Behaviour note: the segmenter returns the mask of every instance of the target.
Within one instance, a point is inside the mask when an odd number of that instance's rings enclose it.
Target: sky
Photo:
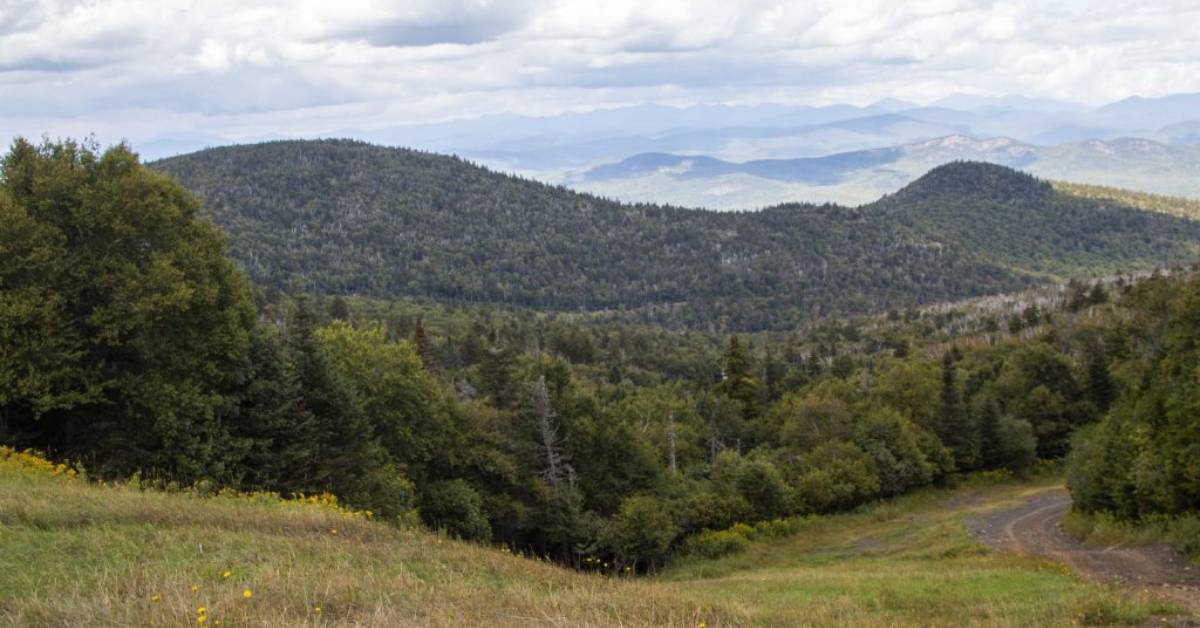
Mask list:
[[[103,142],[193,134],[233,139],[266,136],[311,136],[346,129],[371,129],[499,113],[539,115],[648,102],[686,106],[699,103],[865,104],[887,97],[926,103],[956,93],[987,95],[1018,94],[1098,105],[1128,97],[1200,91],[1200,3],[1195,0],[795,0],[790,2],[714,0],[403,0],[289,0],[0,0],[0,138],[93,135]]]

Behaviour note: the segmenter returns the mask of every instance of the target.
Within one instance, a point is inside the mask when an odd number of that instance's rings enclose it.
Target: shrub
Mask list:
[[[685,526],[688,530],[707,529],[725,529],[740,520],[749,519],[752,515],[752,508],[746,499],[740,495],[719,494],[709,489],[701,489],[693,494],[688,498],[686,507]]]
[[[776,539],[785,538],[797,534],[810,520],[806,517],[795,516],[784,518],[779,518],[757,523],[753,526],[753,533],[749,538],[757,539],[761,538],[770,539]]]
[[[676,525],[664,502],[651,496],[634,496],[623,500],[612,526],[612,548],[619,561],[630,563],[635,571],[640,563],[652,567],[660,563],[665,559],[668,548],[677,536]]]
[[[705,530],[689,538],[685,544],[685,553],[709,559],[713,559],[742,552],[749,547],[750,541],[741,531],[733,529],[715,531],[711,530]]]
[[[1031,469],[1037,462],[1037,440],[1032,426],[1028,421],[1007,416],[1003,416],[999,420],[996,431],[997,435],[997,453],[1003,467],[1017,474],[1022,474]]]
[[[433,483],[426,492],[422,505],[422,513],[428,524],[461,539],[486,542],[491,539],[491,527],[483,512],[482,498],[471,486],[461,479]]]
[[[411,481],[393,465],[389,464],[369,471],[365,474],[364,481],[365,494],[356,497],[354,501],[373,510],[390,519],[402,518],[413,510],[416,490]]]
[[[880,491],[880,483],[874,460],[854,444],[843,442],[833,442],[824,444],[811,452],[804,460],[805,470],[795,482],[796,509],[805,512],[825,513],[850,508],[869,500]]]
[[[879,477],[881,493],[889,496],[898,495],[917,487],[929,484],[933,480],[934,468],[921,450],[916,433],[909,421],[897,412],[889,408],[880,408],[872,411],[857,426],[855,442],[874,460]]]
[[[790,499],[790,490],[777,468],[767,460],[759,459],[751,459],[743,461],[736,474],[735,484],[737,491],[749,503],[755,520],[764,520],[780,516],[788,512]]]

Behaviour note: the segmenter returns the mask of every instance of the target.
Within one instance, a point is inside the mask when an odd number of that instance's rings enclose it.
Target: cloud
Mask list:
[[[104,136],[197,132],[223,136],[322,133],[344,128],[371,128],[505,111],[536,114],[647,101],[676,103],[717,102],[866,103],[886,96],[926,102],[957,92],[987,95],[1012,93],[1101,103],[1135,94],[1151,96],[1200,89],[1200,55],[1195,54],[1193,26],[1200,23],[1200,6],[1192,0],[1149,0],[1132,6],[1123,0],[861,0],[857,1],[597,0],[262,0],[0,0],[0,133],[37,135],[88,126]]]
[[[533,0],[506,1],[472,0],[441,0],[432,2],[407,2],[378,7],[363,19],[351,19],[325,33],[326,37],[337,38],[361,39],[374,46],[420,47],[441,44],[477,44],[494,40],[523,26],[534,13]]]

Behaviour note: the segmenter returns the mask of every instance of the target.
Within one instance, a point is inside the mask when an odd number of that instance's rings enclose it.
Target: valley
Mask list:
[[[881,0],[793,2],[384,1],[0,0],[0,430],[0,627],[490,626],[853,627],[1199,626],[1200,618],[1200,57],[1195,44],[1200,4],[1183,0]]]

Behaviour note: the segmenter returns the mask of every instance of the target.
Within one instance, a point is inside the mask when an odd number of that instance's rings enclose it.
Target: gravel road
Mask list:
[[[1170,547],[1164,545],[1103,547],[1085,544],[1066,533],[1061,524],[1064,515],[1071,507],[1071,497],[1065,489],[1057,488],[1038,494],[1019,507],[994,512],[967,521],[967,526],[981,541],[995,549],[1031,554],[1062,562],[1078,573],[1098,581],[1146,591],[1165,598],[1200,613],[1200,567],[1193,564]]]

